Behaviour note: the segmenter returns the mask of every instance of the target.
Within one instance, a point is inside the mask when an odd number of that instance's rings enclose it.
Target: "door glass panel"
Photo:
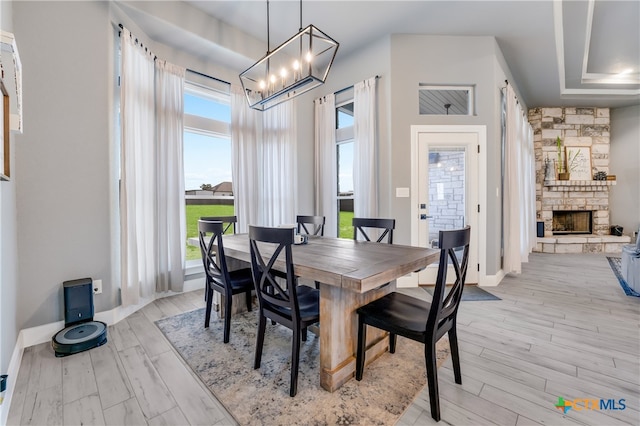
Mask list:
[[[438,248],[438,238],[440,230],[458,229],[464,227],[467,222],[465,218],[466,180],[466,157],[465,147],[429,147],[428,184],[429,216],[428,236],[429,246]]]

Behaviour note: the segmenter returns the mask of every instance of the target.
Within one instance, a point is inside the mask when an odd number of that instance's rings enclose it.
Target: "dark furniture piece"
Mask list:
[[[213,217],[200,217],[200,220],[211,221],[219,221],[223,222],[223,234],[230,234],[229,230],[231,229],[233,234],[236,234],[237,216],[217,216]]]
[[[455,379],[456,384],[461,384],[461,373],[457,339],[456,324],[457,313],[463,290],[467,270],[469,255],[470,227],[468,226],[462,229],[443,231],[439,231],[440,261],[432,303],[396,292],[390,293],[383,297],[357,309],[358,319],[358,338],[356,360],[356,380],[362,380],[365,358],[366,326],[369,325],[389,332],[389,351],[394,354],[398,335],[423,343],[425,347],[425,360],[432,418],[440,421],[440,413],[436,357],[436,342],[448,332]],[[445,297],[445,286],[449,261],[455,272],[457,278]],[[463,249],[461,261],[456,254],[456,249]]]
[[[265,335],[267,318],[285,326],[293,331],[290,389],[290,397],[296,396],[297,391],[297,381],[301,340],[306,340],[306,333],[307,327],[319,321],[319,291],[307,286],[298,286],[297,279],[294,274],[294,266],[292,256],[292,246],[294,242],[294,228],[270,228],[249,226],[250,255],[255,287],[257,293],[259,305],[259,318],[257,340],[254,365],[254,369],[260,368],[262,351]],[[284,273],[273,268],[274,264],[283,251],[285,260]],[[267,246],[258,243],[273,243]],[[262,250],[269,255],[264,256]]]
[[[386,243],[391,244],[393,243],[393,231],[395,227],[395,219],[369,218],[354,218],[352,220],[352,224],[354,228],[354,240],[358,240],[358,233],[362,234],[366,241],[371,241],[366,229],[368,228],[375,229],[385,229],[383,231],[376,241],[382,243],[386,236]]]
[[[225,306],[224,317],[224,343],[228,343],[230,334],[230,321],[233,295],[242,293],[246,294],[247,309],[251,312],[253,283],[251,268],[246,268],[233,271],[229,271],[227,266],[223,242],[223,222],[216,221],[198,220],[199,240],[206,280],[205,301],[206,299],[205,328],[209,327],[212,307],[213,290],[219,292],[223,297]]]
[[[236,230],[237,216],[215,216],[213,217],[200,217],[200,220],[211,221],[221,221],[223,224],[223,234],[229,234],[230,229],[232,234],[236,234]],[[208,302],[208,292],[205,291],[204,296],[205,302]]]
[[[296,217],[297,229],[298,234],[302,234],[318,236],[323,236],[324,234],[325,216],[309,216],[299,215]],[[315,288],[319,289],[320,285],[319,281],[315,281]]]
[[[324,234],[325,216],[309,216],[299,215],[296,217],[297,229],[298,234],[302,234],[318,236],[323,236]]]

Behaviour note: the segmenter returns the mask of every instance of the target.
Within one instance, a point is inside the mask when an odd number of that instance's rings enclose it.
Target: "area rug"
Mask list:
[[[502,299],[489,292],[481,288],[476,285],[465,285],[463,291],[461,301],[479,301],[498,300]],[[433,295],[433,287],[421,287],[430,294]]]
[[[636,292],[628,286],[621,273],[621,258],[617,257],[607,257],[610,266],[618,280],[620,285],[627,296],[640,297],[640,293]]]
[[[212,320],[209,329],[204,328],[204,308],[156,321],[157,325],[190,367],[241,425],[335,425],[339,424],[390,425],[395,423],[426,384],[426,377],[423,345],[398,336],[396,354],[385,353],[365,368],[363,381],[351,380],[331,394],[319,387],[319,337],[309,332],[307,342],[302,342],[297,395],[293,398],[289,397],[291,342],[291,330],[268,322],[261,369],[253,370],[257,315],[257,311],[235,314],[232,319],[230,342],[223,345],[223,323],[221,319]],[[449,343],[444,337],[437,345],[438,366],[449,356]]]

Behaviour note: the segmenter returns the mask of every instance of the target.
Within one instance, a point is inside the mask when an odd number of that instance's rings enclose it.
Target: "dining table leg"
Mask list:
[[[357,316],[355,309],[381,297],[396,289],[396,281],[392,282],[377,289],[361,293],[348,289],[320,283],[320,380],[321,387],[332,393],[355,375],[355,356],[357,345]],[[369,363],[388,350],[388,333],[378,329],[370,328],[367,333],[367,339],[366,362]]]

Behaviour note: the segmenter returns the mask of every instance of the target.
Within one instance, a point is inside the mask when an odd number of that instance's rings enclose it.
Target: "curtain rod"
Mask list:
[[[200,76],[214,80],[224,84],[231,85],[231,83],[226,81],[209,75],[187,68],[186,70],[189,72],[196,74]]]
[[[192,73],[196,74],[200,76],[214,80],[224,84],[231,85],[231,83],[226,81],[206,74],[187,68],[186,69],[186,70]],[[140,46],[145,48],[145,52],[146,51],[149,52],[147,48],[148,47],[144,47],[142,43],[138,41],[136,37],[135,41],[140,44]],[[118,24],[119,27],[122,31],[124,28],[122,23]],[[154,61],[158,57],[154,55]],[[121,34],[121,32],[119,32],[119,37]]]
[[[524,119],[528,122],[528,111],[524,111],[523,109],[522,114]],[[515,89],[514,91],[514,95],[516,100],[516,104],[519,105],[519,100],[516,93],[515,94]],[[509,85],[509,81],[505,79],[505,83],[507,86]],[[501,88],[501,91],[507,90],[505,89],[508,87],[504,86],[506,87]]]
[[[158,59],[156,55],[146,47],[139,41],[137,37],[135,39],[135,43],[139,44],[141,48],[144,48],[145,52],[150,54],[154,56],[153,57],[154,62],[157,58]],[[124,29],[123,25],[121,24],[122,23],[118,24],[119,28],[122,30]],[[123,31],[119,31],[119,37],[121,36],[122,32]],[[134,36],[130,33],[129,33],[132,38]]]
[[[354,87],[354,85],[349,85],[351,86],[348,86],[335,92],[334,91],[334,95],[336,95],[350,89]],[[381,76],[377,75],[374,77],[377,79],[381,78]]]

